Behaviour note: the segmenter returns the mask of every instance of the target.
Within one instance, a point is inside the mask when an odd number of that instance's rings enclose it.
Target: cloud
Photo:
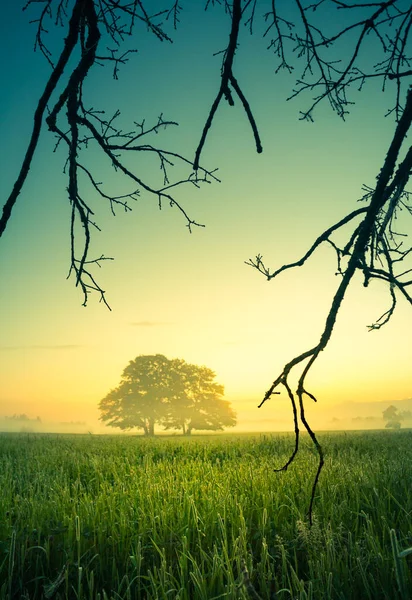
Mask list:
[[[5,346],[0,346],[0,350],[7,351],[32,350],[71,350],[85,347],[81,345],[69,344],[65,345],[39,345]]]
[[[138,322],[131,322],[130,325],[134,327],[155,327],[169,324],[164,322],[148,321],[140,321]]]

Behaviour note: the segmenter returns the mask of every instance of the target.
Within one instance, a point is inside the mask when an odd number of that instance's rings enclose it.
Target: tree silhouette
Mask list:
[[[166,429],[182,429],[183,434],[190,435],[193,430],[221,430],[226,426],[234,426],[236,422],[235,414],[227,401],[223,400],[223,387],[215,382],[215,373],[206,367],[201,367],[187,363],[180,359],[169,360],[165,356],[159,354],[136,357],[124,370],[119,386],[110,392],[99,404],[101,414],[100,419],[108,425],[125,430],[136,428],[143,429],[145,436],[155,435],[155,424],[164,425]]]
[[[411,411],[399,411],[395,406],[391,405],[386,409],[382,412],[383,418],[386,422],[385,428],[398,430],[402,427],[401,421],[412,418]]]
[[[119,67],[129,59],[130,51],[123,44],[141,25],[162,42],[171,40],[165,28],[168,20],[176,28],[182,6],[175,0],[171,0],[165,9],[151,16],[148,2],[119,0],[28,0],[26,7],[40,6],[36,45],[50,63],[52,70],[35,112],[33,130],[20,172],[0,218],[0,237],[8,225],[11,213],[27,177],[44,121],[66,151],[69,202],[71,207],[71,247],[70,270],[83,293],[83,304],[87,303],[89,293],[95,289],[107,306],[106,294],[94,276],[95,270],[108,257],[89,257],[91,230],[98,225],[87,197],[87,185],[108,203],[113,212],[119,207],[130,211],[129,202],[141,192],[154,196],[160,205],[166,201],[181,211],[189,228],[197,224],[174,196],[177,186],[217,180],[215,173],[200,167],[200,158],[215,116],[222,101],[234,107],[237,96],[250,124],[257,151],[262,153],[262,144],[251,106],[235,75],[235,60],[242,22],[252,33],[260,11],[264,13],[265,35],[276,62],[276,71],[299,72],[288,99],[310,97],[307,107],[300,113],[303,120],[313,120],[316,108],[325,100],[342,120],[348,115],[354,90],[361,90],[372,80],[381,82],[383,90],[392,94],[387,115],[395,118],[393,139],[382,156],[382,163],[373,185],[364,185],[361,208],[349,206],[347,214],[320,234],[302,258],[270,270],[260,253],[246,262],[271,281],[287,269],[303,266],[321,244],[327,243],[336,255],[339,280],[319,340],[287,361],[264,395],[261,406],[282,388],[290,398],[295,430],[295,445],[290,457],[280,470],[287,470],[299,450],[299,421],[309,434],[320,456],[309,508],[311,518],[316,487],[324,462],[322,449],[305,416],[305,399],[317,400],[308,387],[307,379],[312,367],[329,343],[337,317],[349,287],[359,272],[366,288],[374,279],[386,283],[389,294],[389,308],[370,325],[371,330],[379,329],[389,321],[395,311],[399,295],[412,305],[411,250],[406,233],[397,229],[399,213],[412,214],[410,197],[406,189],[412,170],[412,148],[405,142],[412,123],[411,52],[412,6],[409,0],[389,0],[381,2],[354,3],[338,0],[316,0],[307,4],[300,0],[242,0],[206,1],[206,7],[224,10],[229,19],[228,40],[223,56],[219,89],[212,103],[192,159],[149,143],[151,135],[176,124],[161,117],[151,127],[137,123],[126,131],[117,126],[119,111],[109,117],[88,103],[83,84],[96,64],[110,63],[117,79]],[[82,158],[93,143],[114,168],[123,174],[133,187],[129,194],[113,196],[107,193]],[[143,152],[159,161],[163,182],[157,186],[149,185],[144,176],[129,167],[125,157]],[[54,60],[44,39],[48,21],[64,26],[66,35],[61,53]],[[171,163],[176,161],[190,169],[186,176],[171,183],[169,177]],[[292,392],[291,374],[298,375],[297,391]],[[338,232],[345,235],[344,243],[338,243],[333,237]],[[102,47],[114,46],[114,50],[101,51]]]
[[[124,430],[135,428],[141,428],[146,436],[153,436],[155,432],[155,424],[161,422],[165,412],[165,404],[174,396],[176,383],[175,374],[170,368],[170,362],[165,356],[159,355],[140,356],[130,362],[123,372],[119,386],[110,392],[98,405],[101,412],[100,420],[112,427],[117,427]]]
[[[215,431],[236,425],[236,418],[229,402],[223,399],[224,387],[215,382],[215,373],[207,367],[188,364],[176,358],[172,363],[172,369],[178,372],[180,381],[178,394],[169,405],[167,416],[161,421],[166,429],[182,429],[184,435],[190,435],[193,430],[210,430]]]

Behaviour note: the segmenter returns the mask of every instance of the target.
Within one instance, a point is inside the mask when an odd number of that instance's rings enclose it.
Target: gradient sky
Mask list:
[[[261,429],[276,428],[276,415],[288,406],[283,393],[259,410],[255,407],[286,361],[317,343],[338,281],[333,250],[322,247],[307,265],[269,282],[243,262],[259,253],[272,268],[299,258],[319,233],[357,207],[363,183],[373,186],[394,131],[394,120],[383,117],[391,101],[372,83],[359,95],[345,123],[324,104],[315,114],[315,123],[300,122],[299,110],[308,106],[308,96],[287,103],[295,77],[274,73],[274,60],[258,30],[252,38],[244,28],[234,70],[251,105],[260,131],[264,152],[257,156],[248,122],[238,102],[234,108],[221,104],[201,161],[208,169],[218,167],[222,182],[196,189],[192,186],[176,190],[176,196],[193,218],[207,226],[189,233],[178,210],[166,206],[159,212],[156,199],[143,194],[130,213],[111,216],[108,206],[94,204],[102,232],[94,233],[93,254],[116,257],[97,274],[113,310],[109,312],[93,295],[86,309],[72,279],[66,280],[70,260],[69,215],[63,153],[53,153],[54,139],[44,130],[28,179],[0,243],[1,317],[0,362],[0,416],[22,413],[55,421],[83,420],[97,429],[98,401],[119,383],[121,372],[130,360],[141,354],[160,353],[213,368],[238,414],[240,429],[262,418]],[[89,104],[109,112],[120,107],[125,130],[133,120],[154,123],[160,113],[180,126],[157,134],[153,142],[192,158],[219,81],[221,56],[212,56],[227,44],[229,20],[219,6],[205,13],[201,3],[187,3],[173,44],[161,43],[144,32],[135,41],[139,51],[121,71],[119,82],[112,81],[110,69],[97,67],[89,78]],[[320,399],[316,411],[346,401],[399,400],[412,397],[412,311],[401,299],[392,321],[380,331],[369,333],[367,327],[389,307],[389,293],[376,281],[366,290],[357,278],[344,304],[330,345],[318,361],[309,378],[310,389]],[[33,111],[50,70],[41,53],[33,53],[35,7],[25,13],[17,1],[2,9],[1,52],[8,59],[3,68],[3,86],[0,101],[2,148],[0,183],[2,198],[7,197],[17,175],[31,129]],[[131,191],[92,150],[88,162],[111,190]],[[140,157],[139,173],[160,185],[158,165]],[[64,32],[52,33],[50,46],[60,49]]]

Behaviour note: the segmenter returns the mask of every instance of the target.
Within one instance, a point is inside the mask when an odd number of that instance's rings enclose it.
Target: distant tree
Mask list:
[[[31,433],[36,431],[36,425],[42,422],[40,416],[38,416],[35,418],[30,418],[25,412],[20,414],[6,415],[4,417],[5,422],[7,422],[7,428],[10,427],[12,431],[18,430],[22,433]],[[15,428],[20,427],[19,430]]]
[[[398,410],[395,406],[391,405],[386,409],[382,412],[384,420],[389,421],[390,421],[397,418],[398,416]]]
[[[154,435],[155,424],[161,422],[165,414],[165,405],[173,394],[176,383],[173,379],[173,374],[170,368],[170,362],[165,356],[158,354],[157,355],[137,356],[123,371],[121,381],[118,387],[110,391],[108,395],[100,401],[99,406],[101,413],[100,419],[108,425],[122,429],[141,428],[146,436]]]
[[[184,435],[190,435],[193,430],[219,430],[236,425],[236,416],[228,401],[223,399],[224,387],[215,382],[215,373],[207,367],[188,364],[183,361],[173,360],[173,367],[179,374],[179,386],[178,393],[168,408],[168,414],[163,423],[166,429],[182,429]]]
[[[385,428],[393,429],[398,430],[401,428],[401,421],[403,417],[402,413],[399,413],[397,408],[392,405],[383,411],[383,418],[386,422]]]
[[[236,422],[235,414],[227,401],[223,400],[223,387],[214,381],[215,373],[206,367],[189,364],[180,359],[169,360],[164,355],[139,356],[128,365],[123,372],[119,386],[110,392],[99,404],[101,414],[100,419],[110,426],[125,430],[135,428],[142,428],[146,436],[153,436],[155,432],[155,424],[161,424],[167,429],[182,429],[183,434],[190,435],[193,430],[221,430],[226,426],[234,426]]]
[[[18,421],[30,421],[31,419],[24,413],[18,415],[16,414],[15,414],[11,416],[6,416],[5,418],[9,420]]]

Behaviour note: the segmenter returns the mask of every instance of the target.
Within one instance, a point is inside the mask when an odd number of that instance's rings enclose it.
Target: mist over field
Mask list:
[[[37,433],[87,433],[91,429],[85,421],[69,421],[65,422],[43,421],[41,417],[32,418],[23,413],[9,416],[4,416],[0,417],[0,432]]]
[[[307,405],[306,412],[310,419],[314,430],[324,430],[328,431],[341,430],[367,430],[384,429],[386,424],[382,414],[389,406],[393,406],[401,413],[410,413],[412,409],[412,398],[407,399],[381,402],[344,402],[331,407],[330,405],[323,406],[321,402]],[[82,415],[78,414],[79,419],[61,421],[23,414],[0,416],[0,432],[40,433],[82,433],[105,434],[125,434],[121,430],[106,426],[96,419],[82,419]],[[286,400],[279,401],[275,400],[261,409],[254,407],[240,413],[236,427],[230,429],[229,432],[285,432],[293,430],[292,414]],[[180,432],[165,431],[159,426],[155,433],[159,435],[181,435]],[[408,415],[401,423],[402,428],[412,428],[412,416]],[[125,432],[140,435],[141,431],[133,429]],[[207,432],[208,434],[219,435],[219,432]],[[233,401],[233,408],[237,407],[237,403]]]

